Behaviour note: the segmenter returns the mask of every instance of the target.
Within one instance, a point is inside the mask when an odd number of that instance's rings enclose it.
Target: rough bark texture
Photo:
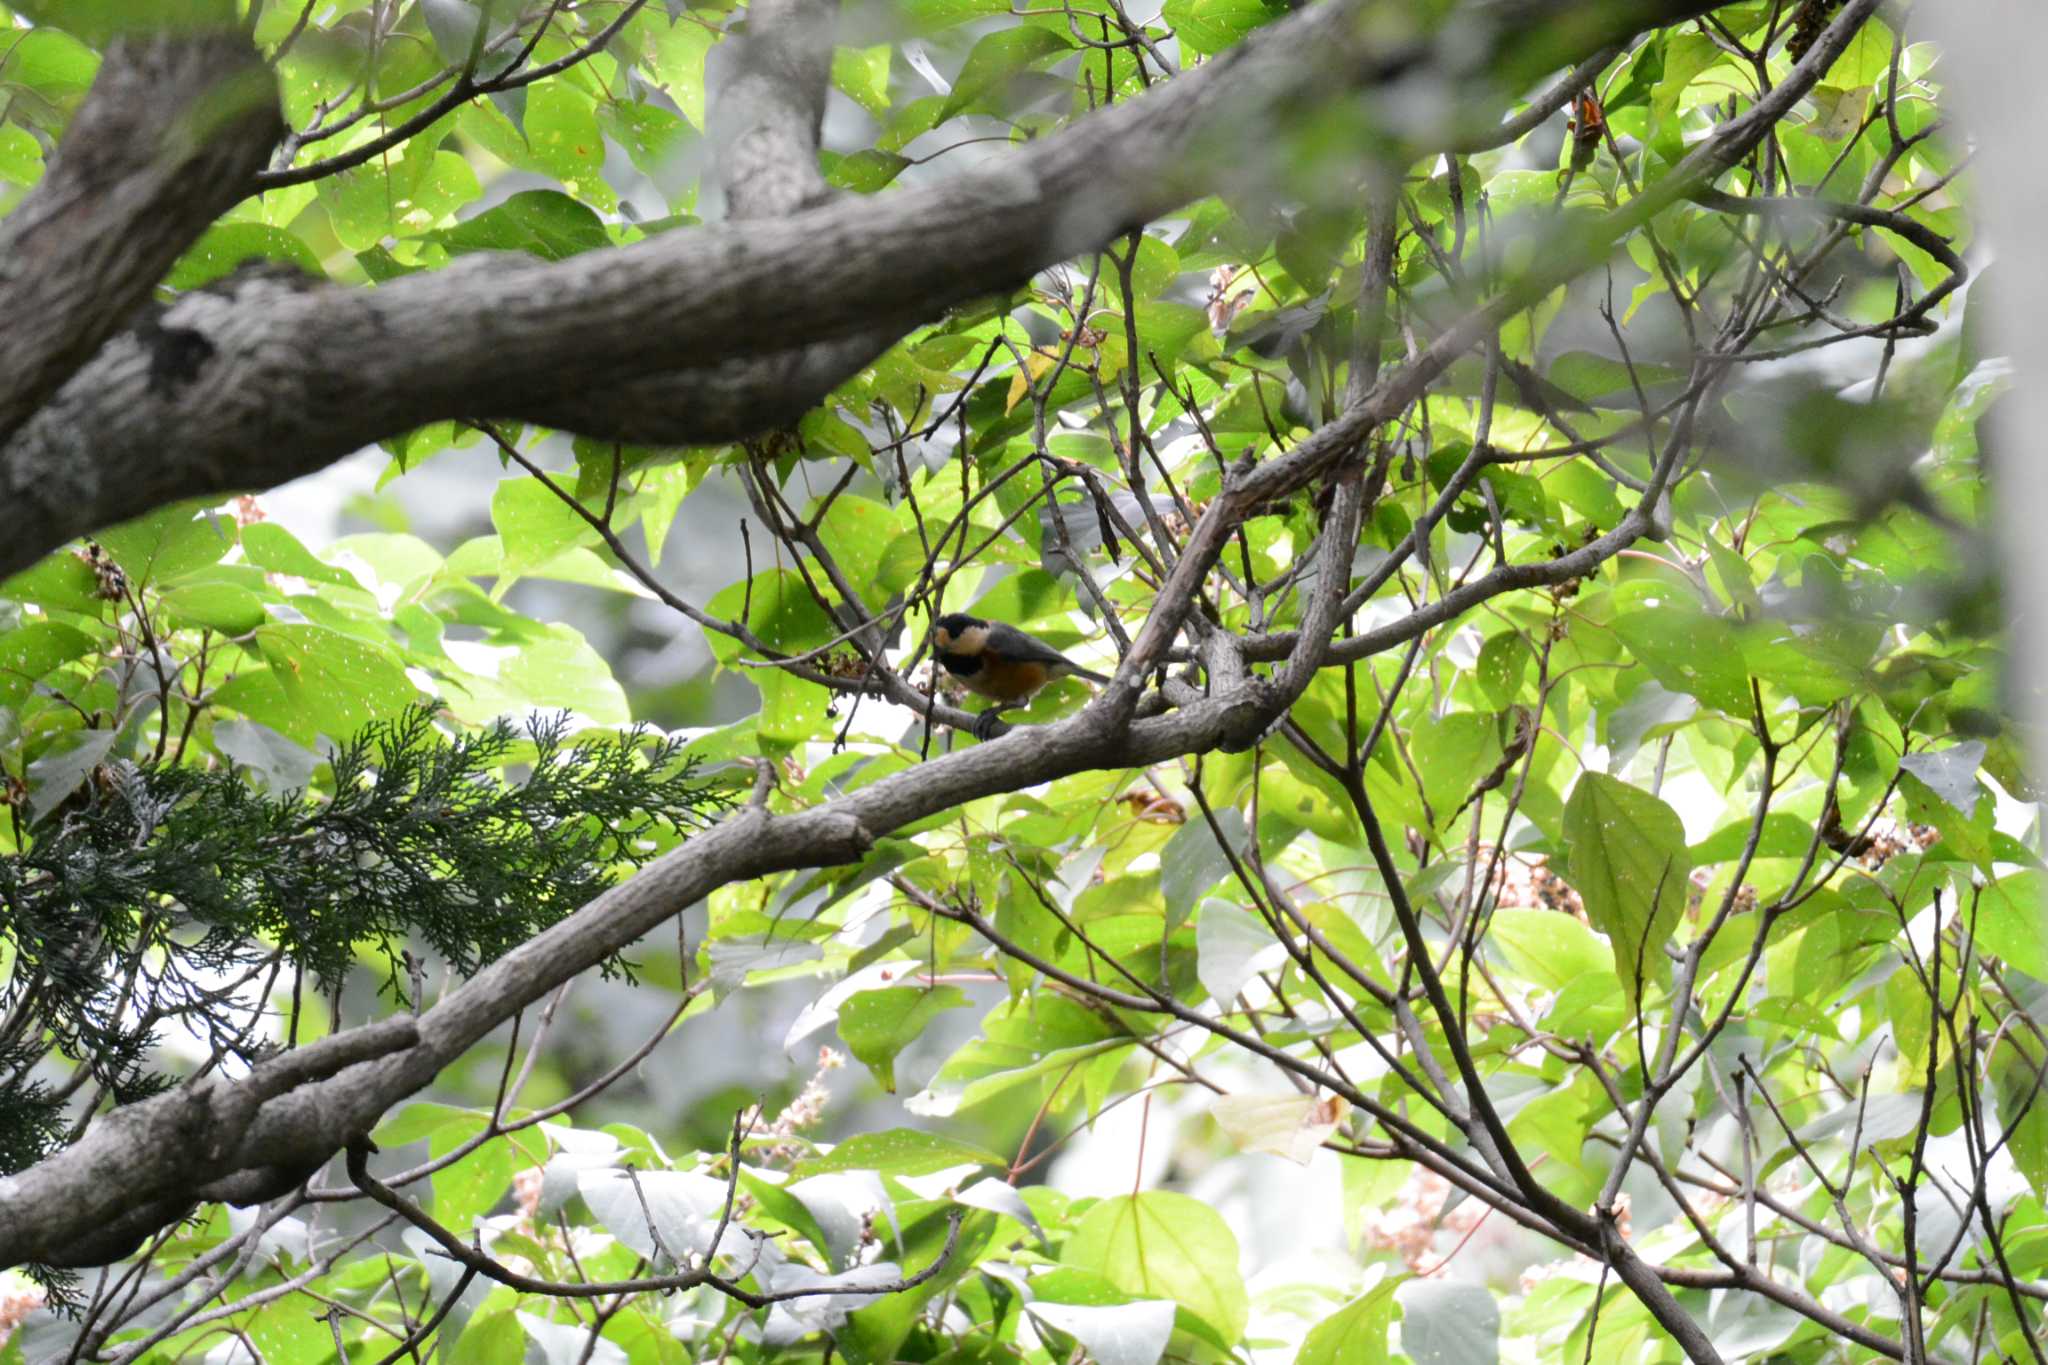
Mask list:
[[[232,31],[124,39],[109,45],[95,83],[44,179],[0,226],[0,357],[0,439],[15,431],[119,329],[127,324],[169,267],[216,217],[241,199],[283,129],[274,78],[244,37]]]
[[[1291,112],[1355,92],[1389,92],[1369,112],[1421,150],[1455,141],[1499,104],[1491,71],[1500,52],[1567,62],[1639,28],[1712,9],[1698,0],[1593,6],[1550,0],[1487,5],[1427,36],[1361,23],[1365,0],[1331,0],[1273,25],[1228,54],[983,169],[942,183],[806,209],[790,216],[666,234],[633,247],[544,264],[522,256],[478,256],[369,290],[291,286],[267,275],[188,295],[108,342],[0,451],[0,573],[14,572],[70,538],[181,496],[268,486],[317,469],[364,445],[437,419],[486,415],[553,421],[595,437],[667,444],[716,441],[792,420],[860,362],[863,346],[847,346],[839,375],[800,365],[792,376],[734,366],[750,358],[905,330],[964,300],[1014,287],[1042,268],[1094,248],[1256,166]],[[1432,128],[1408,128],[1416,81],[1466,100]],[[85,289],[80,265],[53,261],[54,289]]]
[[[647,392],[642,420],[690,433],[714,375],[743,376],[763,357],[815,355],[908,326],[957,301],[994,291],[1180,205],[1254,150],[1293,106],[1428,73],[1483,106],[1487,86],[1471,77],[1538,18],[1572,16],[1568,40],[1543,49],[1545,63],[1568,62],[1641,26],[1694,14],[1709,5],[1481,4],[1456,36],[1361,35],[1362,0],[1336,0],[1275,25],[1239,50],[979,172],[936,186],[813,207],[544,265],[521,258],[478,258],[371,290],[340,290],[259,271],[189,295],[110,341],[0,453],[0,571],[18,568],[77,533],[181,495],[271,484],[437,416],[575,410],[593,384]],[[1089,769],[1143,765],[1186,753],[1249,747],[1281,716],[1331,648],[1327,631],[1303,632],[1278,683],[1250,675],[1229,636],[1209,635],[1211,695],[1176,694],[1181,710],[1135,721],[1139,688],[1244,508],[1331,471],[1499,318],[1481,310],[1283,458],[1237,474],[1195,528],[1156,611],[1109,689],[1083,714],[936,760],[801,814],[775,817],[751,807],[499,960],[417,1019],[367,1026],[262,1065],[242,1081],[214,1077],[102,1119],[75,1145],[0,1185],[0,1263],[90,1264],[116,1257],[201,1199],[247,1203],[286,1191],[512,1014],[727,882],[857,859],[877,836],[965,801]],[[723,171],[733,201],[771,215],[812,201],[798,161],[810,157],[816,117],[793,104],[749,121],[745,102],[726,107],[737,135]],[[1698,148],[1673,182],[1693,183],[1719,170],[1727,146]],[[1606,554],[1649,529],[1641,510],[1580,555]],[[820,4],[790,0],[760,9],[790,18],[795,42]],[[1355,539],[1356,486],[1334,500],[1337,533]],[[766,392],[718,408],[718,421],[774,408]],[[1332,574],[1312,621],[1332,620],[1343,579]],[[1434,131],[1442,145],[1466,135],[1455,121]],[[1568,556],[1544,567],[1562,577],[1580,571]],[[655,378],[679,395],[663,410]]]
[[[717,152],[715,174],[730,221],[776,218],[832,203],[838,196],[819,174],[817,153],[831,66],[838,6],[825,0],[759,0],[750,6],[747,32],[715,48],[707,131]],[[894,342],[903,329],[883,327],[836,340],[598,387],[548,400],[518,415],[545,425],[584,432],[603,431],[640,444],[703,443],[741,438],[793,422]]]

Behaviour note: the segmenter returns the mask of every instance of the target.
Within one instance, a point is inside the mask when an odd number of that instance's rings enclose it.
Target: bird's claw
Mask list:
[[[1001,719],[999,710],[991,710],[980,713],[976,718],[971,731],[977,740],[987,742],[1006,732],[1008,727]]]

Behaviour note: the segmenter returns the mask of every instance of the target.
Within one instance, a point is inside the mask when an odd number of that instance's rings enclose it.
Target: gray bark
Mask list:
[[[135,329],[112,339],[0,455],[0,572],[18,568],[77,533],[181,495],[271,484],[431,418],[575,408],[579,390],[628,387],[648,404],[631,416],[679,434],[772,405],[773,394],[701,414],[710,378],[905,328],[953,303],[1008,285],[1203,194],[1216,168],[1242,164],[1297,106],[1427,75],[1481,104],[1475,74],[1532,19],[1572,14],[1571,42],[1543,59],[1568,62],[1643,26],[1707,9],[1696,2],[1637,7],[1479,4],[1486,39],[1364,36],[1361,0],[1335,0],[1275,25],[1239,50],[979,172],[936,186],[813,207],[550,264],[491,256],[369,290],[340,290],[258,272],[180,299],[150,325],[180,337],[193,361],[170,383],[152,375],[152,344]],[[811,810],[779,817],[751,807],[494,963],[417,1019],[367,1026],[259,1066],[245,1080],[210,1079],[107,1116],[71,1147],[0,1185],[0,1263],[91,1264],[116,1257],[202,1199],[247,1203],[285,1192],[511,1015],[725,883],[857,859],[878,835],[969,800],[1096,768],[1138,766],[1189,753],[1250,746],[1278,719],[1330,647],[1326,633],[1301,637],[1279,684],[1249,674],[1226,635],[1209,638],[1211,696],[1178,689],[1179,711],[1132,720],[1148,660],[1158,660],[1235,517],[1277,489],[1329,473],[1457,353],[1446,345],[1384,380],[1352,410],[1280,459],[1239,474],[1194,531],[1162,604],[1110,688],[1082,715],[932,761]],[[760,209],[779,214],[813,193],[789,162],[810,156],[800,109],[762,106]],[[1354,489],[1336,500],[1345,527],[1359,515]],[[735,150],[726,174],[749,182],[747,154]],[[1455,119],[1436,131],[1445,146],[1469,134]],[[822,7],[791,0],[766,9],[810,12]],[[1318,620],[1336,609],[1334,574]]]
[[[0,391],[0,440],[16,430],[119,329],[127,325],[169,267],[216,217],[246,195],[248,183],[283,130],[271,73],[237,32],[186,32],[117,40],[109,46],[92,90],[73,120],[61,152],[37,186],[0,226]]]
[[[839,378],[814,366],[748,368],[752,358],[904,331],[959,303],[1019,285],[1039,269],[1093,248],[1273,159],[1263,154],[1295,112],[1363,91],[1367,115],[1425,150],[1459,141],[1500,103],[1494,69],[1571,61],[1636,30],[1710,9],[1698,0],[1589,5],[1552,0],[1481,4],[1434,35],[1394,34],[1360,23],[1365,0],[1330,0],[1271,26],[1234,51],[979,170],[942,183],[686,232],[554,263],[490,254],[370,289],[291,285],[265,274],[187,295],[108,342],[0,450],[0,575],[16,571],[73,537],[180,497],[264,487],[313,471],[367,444],[442,418],[501,416],[557,423],[595,437],[662,444],[722,441],[792,421]],[[97,290],[86,251],[49,263],[50,290],[61,297]],[[1426,86],[1447,115],[1430,129],[1405,128],[1403,112]],[[22,330],[42,328],[41,317],[7,308]],[[87,150],[68,137],[60,161]]]

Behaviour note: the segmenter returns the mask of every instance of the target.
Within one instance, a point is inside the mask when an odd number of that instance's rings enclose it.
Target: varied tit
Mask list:
[[[1049,682],[1072,675],[1104,686],[1110,679],[1078,665],[1045,643],[1008,624],[956,613],[941,617],[934,625],[932,636],[936,660],[968,689],[997,703],[981,715],[975,726],[976,737],[988,739],[1001,711],[1024,703]]]

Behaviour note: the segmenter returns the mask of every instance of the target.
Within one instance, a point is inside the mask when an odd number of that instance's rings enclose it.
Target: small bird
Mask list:
[[[989,739],[1000,712],[1023,704],[1050,681],[1071,676],[1106,686],[1109,678],[1080,666],[1045,643],[1011,625],[956,612],[939,618],[932,629],[936,660],[968,689],[997,703],[979,716],[973,731],[979,739]]]

